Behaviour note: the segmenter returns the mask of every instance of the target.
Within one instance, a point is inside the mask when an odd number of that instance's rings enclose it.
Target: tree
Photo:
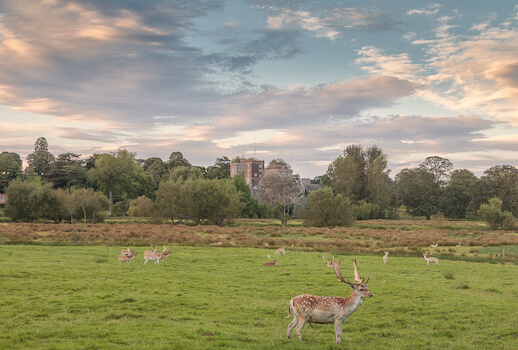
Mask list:
[[[166,164],[160,158],[156,157],[152,157],[145,160],[143,164],[143,169],[145,174],[149,175],[155,182],[157,187],[163,175],[168,174],[168,170]]]
[[[282,210],[281,219],[283,229],[290,217],[289,214],[289,206],[294,203],[299,192],[299,187],[295,180],[292,177],[282,176],[275,174],[268,174],[262,178],[259,184],[260,191],[260,201],[267,203],[272,207],[277,203],[279,204]]]
[[[421,167],[417,168],[409,169],[404,169],[398,174],[397,174],[395,179],[398,193],[401,200],[411,215],[416,216],[426,216],[427,220],[431,219],[431,215],[437,214],[439,210],[440,189],[438,186],[432,173]]]
[[[3,152],[0,156],[0,193],[4,193],[6,190],[10,182],[17,178],[21,173],[21,168],[19,163],[15,160],[11,154],[7,152]]]
[[[38,218],[38,207],[37,196],[33,196],[37,188],[36,182],[28,181],[13,180],[10,184],[6,192],[9,199],[4,210],[7,217],[8,217],[13,221],[32,221]]]
[[[305,225],[324,227],[323,226],[333,227],[338,225],[347,226],[352,224],[353,220],[351,209],[351,204],[349,198],[345,198],[340,194],[334,195],[331,188],[323,188],[309,194],[307,198],[307,208],[302,210],[302,214]]]
[[[482,217],[484,221],[488,223],[488,224],[492,230],[496,230],[497,228],[502,227],[505,229],[515,229],[515,221],[514,217],[511,212],[507,211],[502,211],[502,205],[503,203],[501,199],[495,197],[490,199],[487,204],[481,204],[478,214]]]
[[[458,170],[454,170],[451,174],[450,180],[447,185],[442,194],[440,202],[440,209],[446,218],[461,219],[465,218],[469,207],[472,201],[473,194],[477,186],[478,178],[470,171],[466,169],[460,169]]]
[[[141,195],[154,196],[153,191],[155,187],[155,182],[150,176],[145,174],[143,170],[135,159],[135,154],[131,153],[126,150],[120,150],[115,153],[101,155],[96,159],[94,167],[87,171],[87,179],[89,182],[97,185],[108,194],[109,202],[109,214],[112,215],[112,208],[114,201],[114,195],[118,196],[122,198],[126,196],[130,198],[135,198]]]
[[[188,218],[187,214],[183,209],[181,193],[181,188],[183,181],[175,181],[171,179],[169,180],[160,182],[155,195],[155,201],[153,213],[153,216],[170,219],[172,224],[174,225],[176,220],[180,221]]]
[[[420,166],[420,167],[433,175],[434,181],[438,186],[443,187],[446,185],[450,177],[451,172],[453,169],[453,165],[448,159],[437,156],[431,156],[426,158],[424,162]]]
[[[45,137],[39,137],[35,143],[34,148],[34,152],[27,156],[27,161],[29,166],[36,174],[41,175],[44,173],[45,168],[49,165],[54,161],[54,157],[48,150],[48,143]]]
[[[71,216],[75,219],[84,219],[84,226],[87,221],[96,222],[103,221],[106,216],[101,213],[106,210],[109,204],[108,198],[104,194],[97,192],[90,188],[82,188],[74,191],[72,193],[69,197],[68,210]]]
[[[237,191],[240,195],[240,200],[242,204],[242,208],[239,215],[240,217],[249,218],[260,218],[265,217],[259,206],[258,200],[254,198],[251,193],[250,186],[246,182],[243,175],[235,175],[232,180],[235,187]]]
[[[191,165],[188,160],[184,158],[183,154],[181,152],[175,151],[177,152],[172,152],[169,158],[168,165],[168,169],[173,169],[180,166],[188,167],[192,166]]]
[[[14,152],[7,152],[5,151],[0,154],[0,157],[5,154],[8,154],[12,156],[15,161],[19,164],[20,168],[22,167],[22,160],[19,154]]]
[[[149,217],[153,215],[153,201],[149,198],[145,196],[139,196],[138,198],[131,201],[128,213],[129,216],[142,217]]]
[[[390,187],[390,180],[389,175],[390,171],[387,167],[387,157],[382,153],[368,159],[367,177],[366,188],[367,198],[368,202],[373,204],[376,206],[377,210],[375,217],[379,218],[383,217],[386,210],[389,206],[391,198]]]
[[[477,185],[477,190],[474,194],[473,205],[477,207],[494,197],[498,197],[502,202],[502,210],[511,212],[513,215],[518,216],[518,169],[509,165],[498,165],[486,170]]]
[[[59,155],[55,161],[45,169],[44,175],[42,175],[42,179],[51,183],[55,189],[60,188],[66,189],[69,194],[72,186],[80,187],[85,185],[86,181],[86,169],[83,165],[83,161],[79,159],[80,155],[73,153],[65,153]]]
[[[66,213],[64,210],[63,196],[60,196],[57,191],[54,190],[50,184],[44,184],[35,190],[32,195],[36,196],[34,200],[37,204],[37,218],[43,218],[50,219],[57,223],[62,221],[66,215]]]

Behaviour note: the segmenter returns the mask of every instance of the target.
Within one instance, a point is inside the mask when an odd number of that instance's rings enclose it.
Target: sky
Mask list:
[[[438,1],[400,0],[387,1],[186,0],[0,0],[0,151],[16,152],[25,160],[38,137],[45,137],[54,156],[71,151],[84,157],[123,148],[136,153],[138,158],[161,157],[165,162],[172,152],[180,151],[193,165],[212,166],[218,157],[255,157],[263,160],[284,159],[301,178],[322,175],[348,145],[378,146],[387,154],[392,177],[405,168],[416,167],[431,155],[449,159],[456,169],[469,169],[478,176],[494,165],[518,165],[518,1]]]

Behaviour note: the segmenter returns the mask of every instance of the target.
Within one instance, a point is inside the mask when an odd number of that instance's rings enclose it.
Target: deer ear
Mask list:
[[[357,286],[358,285],[352,284],[350,284],[351,288],[355,290],[356,290]]]

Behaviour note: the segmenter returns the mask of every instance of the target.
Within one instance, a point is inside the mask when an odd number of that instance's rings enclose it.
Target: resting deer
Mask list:
[[[122,262],[127,262],[128,266],[130,261],[130,260],[134,259],[137,254],[136,252],[132,251],[131,252],[129,255],[125,255],[123,254],[118,257],[119,262],[119,266],[120,266]]]
[[[163,263],[166,257],[167,258],[170,254],[169,246],[164,246],[164,248],[163,252],[157,253],[156,254],[160,256],[160,260],[161,259]]]
[[[273,262],[268,262],[261,265],[263,266],[274,266],[276,263],[276,259],[272,259],[268,253],[268,258],[271,260],[273,260]]]
[[[129,255],[133,252],[132,251],[129,246],[128,249],[125,249],[121,250],[121,255]]]
[[[427,265],[430,265],[430,262],[432,262],[436,264],[436,265],[440,265],[439,264],[438,258],[434,257],[428,257],[427,254],[423,254],[424,257],[427,262]]]
[[[289,318],[293,312],[294,317],[293,321],[289,324],[287,334],[290,339],[291,332],[295,327],[300,341],[302,341],[301,330],[307,322],[324,324],[329,323],[334,323],[337,344],[341,345],[342,324],[362,303],[362,298],[369,298],[373,296],[366,288],[366,283],[363,279],[359,280],[359,275],[357,271],[356,260],[352,260],[355,271],[355,280],[359,283],[352,283],[344,279],[340,270],[340,261],[333,263],[335,273],[339,281],[350,285],[353,290],[347,298],[337,297],[325,297],[303,294],[292,298],[289,305]]]
[[[285,255],[285,248],[281,247],[282,248],[278,248],[274,253],[274,256],[278,254],[280,255],[281,253]]]
[[[434,247],[434,248],[438,247],[438,243],[430,245],[430,247]]]
[[[383,257],[384,264],[388,264],[387,263],[389,252],[387,251],[385,251],[385,255]]]
[[[334,265],[334,256],[333,256],[331,261],[327,261],[324,255],[323,257],[322,257],[324,261],[326,261],[327,266],[332,268],[334,267],[333,263]]]

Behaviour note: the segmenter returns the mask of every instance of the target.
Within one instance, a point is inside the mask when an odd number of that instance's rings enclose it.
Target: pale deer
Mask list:
[[[436,265],[440,265],[439,264],[438,258],[434,257],[428,257],[427,254],[423,254],[424,257],[427,262],[427,265],[430,265],[430,262],[432,262],[436,264]]]
[[[144,253],[144,255],[151,254],[155,254],[157,251],[157,246],[155,246],[152,244],[151,243],[151,247],[154,247],[154,250],[153,251],[149,250],[145,250]]]
[[[160,256],[160,260],[161,259],[163,263],[166,257],[167,258],[171,253],[169,249],[169,246],[164,246],[164,248],[163,252],[157,253],[156,254]]]
[[[291,332],[295,326],[298,337],[302,342],[301,330],[307,322],[324,324],[329,323],[334,323],[337,344],[341,345],[342,324],[362,303],[362,298],[369,298],[373,296],[366,288],[366,281],[360,280],[355,260],[353,260],[353,264],[355,271],[355,276],[358,276],[357,283],[352,283],[344,279],[340,270],[340,261],[333,263],[334,271],[339,281],[350,285],[353,290],[347,298],[337,297],[324,297],[306,294],[299,295],[291,299],[289,306],[289,318],[293,312],[294,317],[293,321],[289,324],[287,334],[290,339]]]
[[[331,261],[327,261],[324,255],[323,257],[322,257],[324,261],[326,261],[327,266],[332,268],[334,267],[333,263],[334,265],[334,256],[333,256]]]
[[[273,262],[268,262],[261,265],[263,266],[274,266],[276,263],[276,259],[272,259],[268,253],[268,258],[271,260],[273,260]]]
[[[383,257],[384,264],[387,264],[389,252],[387,251],[385,251],[385,255]]]
[[[462,245],[460,241],[458,245],[455,246],[458,248],[462,247]]]
[[[133,252],[132,251],[129,246],[128,249],[125,249],[121,250],[121,255],[129,255]]]
[[[146,254],[144,257],[145,261],[144,264],[147,264],[148,261],[152,261],[156,263],[154,264],[159,264],[161,257],[160,253],[152,253],[150,254]]]
[[[280,255],[281,253],[285,255],[285,248],[281,247],[282,248],[278,248],[274,253],[274,256],[278,254]]]
[[[430,247],[434,247],[434,248],[438,247],[438,243],[430,245]]]
[[[127,262],[128,266],[131,260],[134,259],[137,254],[137,252],[132,251],[129,255],[125,255],[123,254],[118,257],[119,262],[119,266],[120,266],[122,262]]]

